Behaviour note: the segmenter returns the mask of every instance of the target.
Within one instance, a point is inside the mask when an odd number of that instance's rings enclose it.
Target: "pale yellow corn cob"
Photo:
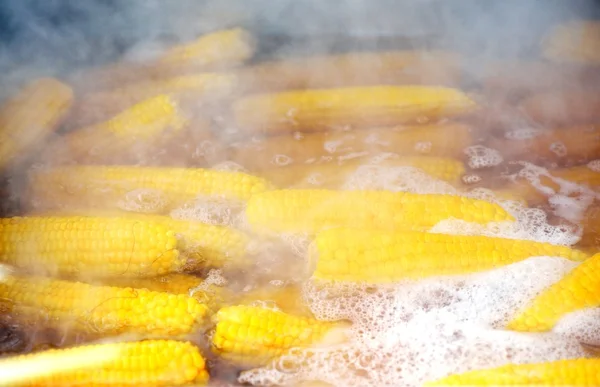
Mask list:
[[[600,255],[596,254],[581,264],[560,280],[551,286],[534,299],[524,310],[520,311],[508,325],[509,329],[524,331],[549,331],[564,315],[582,309],[600,306],[600,294],[597,290],[600,286]]]
[[[356,159],[363,159],[383,153],[392,153],[402,157],[411,156],[431,156],[460,158],[464,157],[464,149],[472,143],[470,127],[459,124],[441,124],[421,126],[405,126],[346,131],[296,134],[268,137],[259,141],[233,144],[231,159],[249,170],[261,171],[283,166],[315,164],[340,163]]]
[[[263,364],[295,347],[306,347],[322,343],[329,331],[337,327],[335,323],[319,321],[313,318],[293,316],[280,311],[261,307],[240,305],[221,308],[214,317],[216,326],[212,341],[213,350],[222,357],[236,363],[257,365]]]
[[[117,334],[130,333],[154,337],[171,335],[175,336],[189,334],[202,326],[209,311],[208,307],[192,297],[139,289],[99,286],[76,282],[57,280],[44,277],[29,277],[7,276],[0,283],[0,297],[11,315],[23,324],[43,324],[50,327],[92,334]]]
[[[24,87],[17,95],[9,99],[0,109],[0,169],[4,169],[19,158],[26,156],[61,124],[71,106],[73,98],[73,92],[69,86],[51,78],[45,78],[33,82]]]
[[[282,133],[299,130],[304,131],[317,131],[346,126],[356,127],[385,126],[451,117],[469,113],[475,110],[476,104],[459,90],[439,87],[415,86],[377,86],[375,87],[329,89],[284,92],[272,94],[264,94],[245,97],[236,102],[233,108],[237,126],[244,130],[271,133]]]
[[[560,24],[547,35],[542,44],[542,52],[544,57],[553,61],[588,64],[596,64],[600,63],[600,22],[594,21],[575,20],[570,22]]]
[[[553,386],[595,386],[600,385],[600,359],[594,359],[578,358],[551,362],[527,364],[511,364],[491,369],[477,370],[455,375],[451,375],[433,382],[427,382],[425,386]]]
[[[353,282],[382,283],[396,282],[405,279],[416,279],[434,276],[465,274],[489,270],[537,256],[557,256],[576,261],[582,261],[588,257],[586,253],[566,247],[530,241],[479,236],[451,235],[408,231],[404,232],[386,232],[370,230],[368,226],[363,229],[336,228],[320,232],[315,239],[315,247],[311,251],[311,262],[317,262],[313,276],[318,279]]]
[[[32,204],[40,208],[87,209],[122,209],[134,212],[165,212],[174,207],[180,206],[199,196],[221,196],[227,199],[245,201],[252,195],[269,189],[269,183],[264,179],[238,172],[193,168],[146,167],[123,166],[64,166],[32,172],[29,186]]]
[[[20,375],[10,372],[4,372],[0,378],[0,383],[5,386],[41,386],[54,387],[97,386],[114,387],[137,386],[155,387],[164,386],[203,385],[208,382],[209,376],[204,360],[198,348],[189,342],[182,342],[171,340],[148,340],[139,342],[126,342],[88,345],[57,350],[53,349],[35,353],[11,357],[0,360],[0,367],[6,370],[21,371]]]
[[[484,224],[489,222],[506,221],[514,221],[513,217],[499,206],[493,203],[457,196],[438,194],[417,194],[405,192],[373,191],[353,191],[303,190],[276,190],[254,195],[248,202],[246,214],[249,223],[256,231],[268,230],[278,232],[300,232],[315,233],[324,229],[341,226],[392,229],[408,229],[425,230],[446,219],[455,218]]]
[[[64,217],[17,217],[0,219],[0,261],[11,264],[30,271],[88,278],[117,276],[134,277],[154,276],[182,270],[186,261],[177,248],[178,241],[173,230],[160,223],[121,217],[112,218],[68,216]]]
[[[355,160],[339,165],[334,163],[311,165],[293,165],[289,167],[277,168],[261,171],[259,174],[279,187],[286,188],[316,188],[339,189],[348,179],[351,175],[363,168],[384,168],[411,167],[419,169],[432,177],[452,183],[458,183],[465,170],[463,163],[455,159],[423,156],[403,157],[391,158],[375,164],[366,163],[360,160]]]

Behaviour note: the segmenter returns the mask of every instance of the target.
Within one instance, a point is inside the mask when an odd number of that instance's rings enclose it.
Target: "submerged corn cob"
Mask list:
[[[587,254],[567,247],[530,241],[479,236],[451,235],[416,232],[385,232],[369,230],[369,226],[364,229],[354,229],[340,228],[323,231],[316,236],[315,247],[311,252],[311,260],[317,264],[313,276],[318,279],[353,282],[382,283],[396,282],[405,279],[415,279],[433,276],[465,274],[493,269],[523,260],[535,256],[557,256],[576,261],[581,261],[587,258]]]
[[[598,254],[585,261],[539,295],[507,325],[509,329],[524,331],[548,331],[566,314],[582,309],[600,306],[600,271],[600,255]]]
[[[27,270],[70,276],[95,277],[123,276],[128,277],[153,276],[181,270],[186,262],[177,249],[177,238],[171,229],[159,223],[121,217],[111,218],[68,216],[66,217],[17,217],[0,219],[0,261],[12,264]]]
[[[439,87],[415,86],[394,87],[390,86],[377,86],[379,87],[347,88],[282,92],[282,93],[248,96],[236,102],[233,107],[236,123],[239,128],[250,131],[260,131],[268,133],[285,133],[293,130],[316,131],[330,129],[334,127],[350,126],[354,127],[385,126],[418,122],[423,119],[434,120],[473,112],[476,107],[475,103],[459,90]]]
[[[293,316],[280,311],[261,307],[240,305],[221,308],[214,317],[216,326],[212,341],[213,350],[222,357],[237,363],[256,365],[263,364],[295,347],[306,347],[322,343],[328,333],[338,326],[334,323],[319,321],[313,318]]]
[[[600,385],[600,359],[591,359],[579,358],[542,363],[524,364],[510,364],[496,368],[471,371],[446,377],[433,382],[427,382],[425,386],[595,386]]]
[[[404,192],[374,191],[291,190],[276,190],[254,195],[248,202],[246,213],[249,224],[258,231],[267,230],[279,232],[300,232],[315,233],[324,229],[341,226],[373,228],[426,230],[444,219],[455,218],[471,222],[484,223],[499,221],[514,221],[513,217],[498,205],[489,202],[458,196],[439,194],[419,194]]]
[[[24,371],[19,375],[11,378],[6,374],[0,377],[0,384],[7,386],[54,386],[58,387],[77,386],[145,386],[149,387],[191,385],[203,385],[208,381],[209,375],[203,358],[198,348],[189,342],[182,342],[171,340],[149,340],[138,342],[127,342],[87,345],[58,350],[53,349],[35,353],[6,358],[0,361],[0,367],[12,370],[16,368]]]
[[[41,208],[51,208],[76,209],[80,208],[107,209],[122,209],[134,212],[165,212],[174,207],[180,206],[199,196],[222,196],[227,199],[245,201],[252,195],[269,189],[269,184],[264,179],[238,172],[193,168],[146,167],[123,166],[67,166],[35,171],[30,176],[30,191],[32,203]]]
[[[401,156],[443,156],[460,158],[464,157],[464,149],[472,143],[470,127],[459,124],[441,124],[437,125],[396,127],[392,128],[380,128],[337,132],[309,133],[298,135],[268,137],[260,141],[234,144],[231,159],[251,170],[264,170],[284,166],[314,164],[341,163],[358,158],[363,159],[370,156],[376,156],[382,153],[391,153]]]
[[[31,324],[42,323],[47,326],[59,329],[73,329],[78,332],[93,334],[116,334],[131,333],[146,336],[175,336],[189,334],[202,326],[209,311],[208,307],[197,300],[188,296],[138,289],[103,286],[96,286],[79,282],[64,281],[40,277],[27,277],[9,276],[0,281],[0,297],[11,315],[23,324]]]
[[[349,178],[357,173],[363,174],[373,170],[389,170],[399,167],[411,167],[419,169],[432,177],[452,183],[457,183],[465,170],[463,163],[454,159],[422,156],[392,158],[376,163],[367,163],[359,161],[352,161],[339,165],[333,163],[313,165],[297,165],[284,168],[275,168],[263,171],[259,174],[280,187],[285,188],[291,187],[296,188],[321,188],[334,189],[341,188],[343,184],[347,182]]]
[[[548,34],[542,44],[542,51],[545,58],[558,62],[565,62],[585,64],[596,64],[600,63],[600,22],[594,21],[584,21],[578,20],[561,24]]]
[[[38,80],[27,85],[14,97],[7,101],[0,110],[0,170],[15,162],[14,158],[28,156],[31,151],[59,126],[66,115],[72,103],[73,95],[71,88],[55,79],[49,78]]]

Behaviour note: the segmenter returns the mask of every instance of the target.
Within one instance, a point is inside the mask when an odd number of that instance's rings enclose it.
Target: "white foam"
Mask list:
[[[498,150],[490,148],[485,147],[481,145],[475,145],[466,148],[465,153],[469,158],[468,162],[468,166],[473,169],[486,168],[496,166],[502,163],[504,160],[501,154]]]
[[[550,143],[549,150],[555,154],[560,157],[564,157],[568,154],[568,150],[565,144],[561,142],[555,142],[551,144]]]
[[[458,191],[449,184],[440,180],[434,178],[417,168],[411,167],[392,167],[383,165],[371,164],[360,165],[353,173],[349,174],[341,189],[350,190],[387,190],[396,192],[400,191],[424,193],[443,193],[456,194]]]
[[[553,331],[568,338],[574,339],[584,343],[596,346],[600,346],[600,308],[588,308],[568,314],[561,319],[555,326]]]
[[[187,203],[180,207],[173,209],[169,215],[176,219],[197,221],[213,225],[224,226],[242,227],[244,221],[243,212],[243,204],[219,197],[209,196],[198,196],[194,201]]]
[[[161,190],[147,189],[136,189],[126,193],[122,199],[117,202],[118,208],[128,211],[146,213],[155,213],[163,211],[169,203],[169,201],[165,194]]]
[[[600,174],[600,160],[591,160],[587,165],[588,168],[595,172],[599,172]]]

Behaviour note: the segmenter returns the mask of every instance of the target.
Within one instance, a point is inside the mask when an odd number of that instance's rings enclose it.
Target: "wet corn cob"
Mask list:
[[[542,363],[524,364],[510,364],[492,369],[477,370],[449,376],[433,382],[427,382],[425,386],[595,386],[600,384],[600,359],[591,359],[579,358]]]
[[[542,51],[545,58],[558,62],[565,62],[585,64],[596,64],[600,63],[600,23],[595,21],[582,21],[579,20],[565,23],[559,25],[547,35],[542,44]]]
[[[0,283],[0,297],[9,314],[23,324],[41,324],[58,329],[73,329],[77,332],[92,334],[121,334],[128,333],[154,337],[186,335],[203,326],[210,309],[192,297],[167,293],[138,289],[91,285],[86,283],[57,280],[44,277],[31,277],[7,276]]]
[[[55,349],[7,358],[0,361],[0,367],[7,370],[22,371],[20,375],[5,373],[0,378],[0,384],[7,386],[58,386],[63,387],[74,386],[159,386],[204,385],[209,378],[204,359],[197,347],[190,343],[171,340],[148,340],[139,342],[126,342],[88,345],[57,350]]]
[[[418,279],[432,276],[465,274],[489,270],[527,259],[534,256],[557,256],[576,261],[582,261],[588,257],[586,253],[566,247],[530,241],[479,236],[451,235],[416,232],[383,232],[370,230],[367,226],[365,229],[354,229],[340,228],[323,231],[317,234],[311,254],[311,261],[316,262],[314,274],[315,279],[351,282],[384,283],[396,282],[405,279]]]
[[[315,233],[324,229],[342,226],[387,229],[408,229],[425,230],[446,219],[455,218],[471,222],[483,223],[515,220],[512,216],[496,204],[485,201],[450,195],[436,194],[419,194],[404,192],[370,191],[299,190],[276,190],[254,195],[248,202],[246,216],[249,223],[256,231],[266,230],[278,232],[300,232]]]
[[[600,294],[597,290],[600,286],[600,255],[596,254],[578,266],[560,280],[551,286],[539,295],[521,311],[514,318],[508,325],[509,329],[524,331],[548,331],[566,314],[582,309],[600,306]]]
[[[270,186],[264,179],[238,172],[193,168],[148,167],[120,166],[66,166],[34,171],[30,177],[30,198],[34,206],[39,208],[88,209],[121,209],[133,212],[165,212],[174,207],[180,206],[199,196],[221,196],[231,200],[244,201],[254,194],[267,190]]]
[[[336,323],[319,321],[313,318],[293,316],[277,310],[261,307],[240,305],[221,308],[214,317],[216,325],[212,341],[213,350],[222,357],[236,363],[251,365],[263,364],[295,347],[306,347],[320,344],[327,340],[326,335],[337,326]]]
[[[173,230],[159,223],[121,217],[113,218],[68,216],[66,217],[17,217],[0,219],[0,261],[20,267],[24,269],[43,273],[90,278],[119,276],[132,277],[154,276],[181,270],[187,262],[177,248],[178,241]]]
[[[45,78],[33,82],[27,85],[15,96],[7,101],[0,109],[0,170],[5,168],[16,161],[15,158],[26,156],[61,124],[71,106],[73,98],[73,92],[69,86],[51,78]]]
[[[464,149],[471,144],[472,140],[469,127],[458,124],[440,124],[423,126],[403,126],[391,128],[379,128],[338,132],[309,133],[268,137],[260,141],[234,144],[232,151],[231,159],[250,170],[261,171],[283,166],[315,164],[342,163],[356,159],[363,159],[383,153],[391,153],[402,157],[411,156],[430,156],[464,158]]]
[[[452,117],[473,112],[477,106],[470,98],[457,89],[421,86],[377,86],[379,87],[348,88],[295,91],[248,96],[237,101],[233,106],[236,124],[239,128],[249,131],[258,131],[273,134],[299,130],[304,131],[318,131],[347,126],[355,127],[386,126]]]
[[[432,177],[456,184],[465,171],[463,163],[455,159],[423,156],[403,157],[392,158],[376,163],[369,163],[358,161],[350,161],[341,165],[333,163],[313,165],[298,165],[261,171],[259,174],[279,187],[286,188],[316,188],[339,189],[354,174],[363,170],[368,171],[374,169],[388,169],[400,167],[411,167],[419,169]]]

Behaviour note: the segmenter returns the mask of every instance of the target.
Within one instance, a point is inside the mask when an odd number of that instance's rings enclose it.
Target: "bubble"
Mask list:
[[[285,166],[291,164],[293,161],[293,159],[286,155],[278,154],[273,157],[273,163],[278,166]]]
[[[430,142],[417,142],[414,147],[415,151],[417,152],[426,154],[431,152],[432,147],[432,143]]]
[[[554,142],[549,146],[549,150],[555,154],[560,157],[564,157],[566,156],[568,152],[567,148],[564,143],[560,142]]]
[[[600,174],[600,160],[591,160],[587,165],[588,168],[595,172],[599,172]]]
[[[125,194],[123,199],[118,201],[117,204],[118,208],[128,211],[146,213],[154,213],[163,211],[169,203],[169,201],[164,192],[158,190],[148,189],[137,189],[128,192]]]
[[[481,145],[476,145],[465,148],[465,153],[469,158],[468,162],[468,166],[473,169],[477,169],[491,167],[501,164],[504,160],[500,152],[494,149],[488,148]]]
[[[523,129],[514,130],[505,132],[504,138],[511,140],[523,140],[532,139],[538,136],[542,133],[542,130],[533,128],[525,128]]]

